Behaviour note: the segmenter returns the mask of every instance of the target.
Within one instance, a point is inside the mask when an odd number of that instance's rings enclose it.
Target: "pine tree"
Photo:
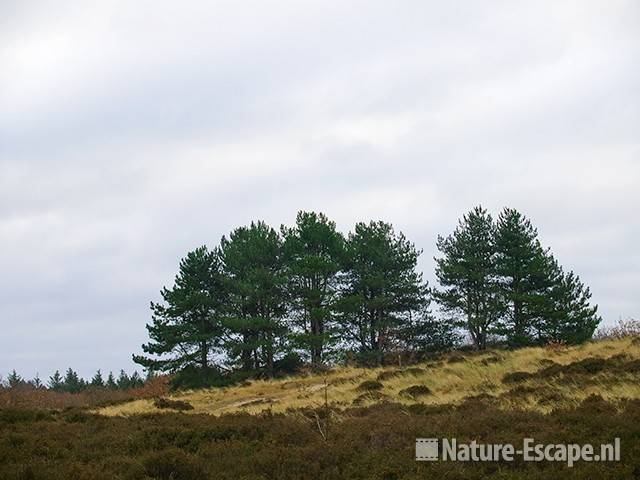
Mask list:
[[[100,369],[98,369],[95,374],[91,380],[90,385],[93,387],[100,388],[104,387],[104,382]]]
[[[408,319],[399,327],[397,335],[401,349],[407,352],[440,352],[450,350],[454,348],[458,345],[460,340],[453,324],[434,317],[429,310],[429,300],[422,309],[416,312],[412,312]]]
[[[43,385],[38,373],[36,373],[36,375],[33,380],[30,381],[30,383],[35,389],[39,389],[43,388]]]
[[[268,376],[274,375],[274,363],[277,355],[286,352],[285,335],[286,331],[282,319],[285,312],[285,284],[286,278],[283,271],[281,238],[274,229],[261,221],[251,223],[250,227],[239,227],[221,241],[221,255],[230,286],[230,313],[226,323],[231,335],[226,343],[228,355],[233,359],[239,358],[243,371],[264,370]]]
[[[114,390],[118,388],[118,387],[117,383],[113,374],[110,370],[107,380],[105,384],[106,389]]]
[[[439,236],[437,242],[438,250],[443,254],[443,258],[436,258],[436,276],[442,288],[434,294],[444,311],[455,316],[462,315],[463,320],[456,320],[455,324],[466,328],[476,348],[485,349],[488,335],[494,332],[496,325],[502,314],[503,310],[496,270],[495,228],[491,215],[484,209],[480,205],[464,216],[453,233],[445,238]]]
[[[129,377],[126,372],[122,369],[117,380],[117,388],[123,390],[130,388],[131,384],[131,381]]]
[[[81,391],[83,387],[83,383],[79,377],[77,373],[70,368],[68,368],[65,375],[63,383],[63,390],[67,392],[74,393]]]
[[[24,383],[24,381],[21,376],[17,373],[15,369],[7,376],[7,381],[9,388],[16,388],[20,386]]]
[[[137,371],[133,371],[135,372],[129,377],[130,388],[138,388],[144,385],[144,382],[140,375]]]
[[[164,304],[151,303],[152,323],[147,325],[151,342],[142,346],[143,351],[152,357],[134,355],[133,360],[144,367],[160,371],[176,372],[186,368],[195,368],[203,372],[210,368],[212,356],[220,346],[223,332],[221,320],[226,297],[225,288],[218,252],[209,250],[204,245],[191,252],[180,262],[179,272],[175,279],[175,284],[171,290],[164,288],[161,293]]]
[[[392,225],[381,221],[357,224],[353,233],[349,235],[347,243],[347,261],[341,298],[339,304],[341,311],[341,332],[346,343],[356,345],[364,359],[379,365],[383,363],[383,354],[393,346],[400,328],[408,319],[412,312],[419,310],[424,304],[428,286],[422,281],[422,275],[416,271],[417,259],[421,252],[401,233],[395,234]]]
[[[569,344],[578,344],[590,339],[601,321],[601,317],[597,313],[597,305],[591,306],[589,302],[591,295],[590,289],[584,285],[573,271],[566,274],[553,258],[549,258],[552,271],[552,286],[548,289],[542,308],[541,316],[536,321],[534,327],[537,333],[538,343],[543,344],[552,341],[559,341]]]
[[[533,343],[533,322],[542,314],[548,290],[552,283],[547,260],[548,252],[541,247],[537,232],[528,219],[514,209],[505,208],[498,217],[495,235],[496,261],[496,272],[500,280],[500,289],[506,308],[502,324],[501,331],[507,338],[510,345],[516,347]]]
[[[326,347],[334,339],[331,323],[334,303],[337,295],[339,282],[338,277],[345,255],[345,241],[342,235],[336,231],[336,224],[328,220],[324,214],[311,212],[299,212],[296,219],[296,225],[292,228],[281,227],[284,239],[283,252],[287,281],[287,288],[291,313],[301,331],[295,335],[296,344],[309,352],[309,356],[313,364],[321,364]]]
[[[54,374],[50,377],[48,385],[49,389],[53,390],[54,391],[62,391],[64,387],[63,379],[59,371],[60,370],[56,370]]]

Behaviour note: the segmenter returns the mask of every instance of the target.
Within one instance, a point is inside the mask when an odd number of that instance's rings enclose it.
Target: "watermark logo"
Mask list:
[[[416,460],[421,461],[437,461],[439,458],[438,453],[438,439],[431,438],[429,439],[416,439]]]
[[[572,467],[576,461],[595,462],[620,461],[620,439],[616,438],[610,443],[595,446],[591,444],[546,444],[536,443],[533,438],[525,438],[519,448],[511,444],[487,444],[479,443],[474,440],[468,443],[460,443],[454,438],[418,438],[416,440],[415,457],[416,461],[448,461],[479,462],[495,462],[500,461],[513,462],[515,458],[521,458],[526,462],[538,462],[545,461],[566,463],[568,467]]]

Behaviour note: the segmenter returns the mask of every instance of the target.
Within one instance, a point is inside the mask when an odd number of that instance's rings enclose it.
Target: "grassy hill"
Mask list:
[[[182,392],[153,400],[137,400],[99,409],[95,407],[41,408],[0,408],[0,479],[109,480],[305,479],[414,480],[427,478],[484,479],[603,479],[640,478],[640,337],[627,338],[599,341],[572,348],[536,348],[476,353],[452,352],[418,365],[374,369],[336,368],[323,375],[310,374],[225,388]],[[526,437],[542,444],[609,444],[618,437],[621,445],[621,461],[599,462],[580,461],[570,468],[565,462],[505,462],[415,461],[415,438],[455,438],[461,442],[520,445]],[[183,414],[176,407],[192,407]],[[325,409],[325,392],[331,409]]]
[[[323,374],[305,374],[282,379],[251,381],[239,386],[182,392],[171,396],[170,400],[186,402],[194,408],[188,413],[203,413],[217,415],[241,412],[256,414],[267,410],[274,413],[286,412],[292,409],[317,408],[325,405],[325,393],[329,405],[336,411],[343,411],[350,407],[390,402],[406,405],[420,403],[430,405],[458,404],[471,397],[484,397],[496,407],[503,409],[519,409],[548,412],[556,408],[573,408],[591,395],[598,395],[614,403],[621,399],[640,399],[640,340],[636,337],[595,341],[577,347],[529,348],[512,351],[452,352],[417,365],[369,369],[349,367],[337,367]],[[156,407],[153,400],[138,400],[100,409],[96,412],[108,416],[130,415],[168,411]]]

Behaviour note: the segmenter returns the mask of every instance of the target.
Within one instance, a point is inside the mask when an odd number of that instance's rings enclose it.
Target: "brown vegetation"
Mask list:
[[[316,417],[309,412],[282,414],[185,415],[180,413],[161,413],[128,417],[105,417],[74,409],[64,412],[0,409],[0,476],[3,480],[36,479],[66,480],[151,479],[197,480],[202,479],[399,479],[414,480],[428,478],[479,479],[488,477],[505,479],[524,478],[531,480],[552,478],[607,479],[637,478],[640,471],[640,400],[609,402],[598,396],[589,397],[575,407],[555,410],[547,415],[533,411],[497,409],[491,395],[479,395],[458,405],[386,404],[348,409],[332,422],[326,440],[318,431]],[[621,438],[622,462],[593,463],[579,462],[569,470],[564,463],[531,463],[415,462],[414,457],[415,439],[421,437],[456,437],[460,442],[511,443],[518,445],[528,435],[543,443],[610,443],[615,436]]]
[[[13,388],[0,388],[0,408],[62,409],[73,407],[91,407],[111,405],[139,399],[150,399],[168,394],[169,390],[169,377],[159,376],[151,379],[139,388],[124,390],[114,390],[103,388],[91,388],[77,393],[59,392],[42,388],[35,388],[26,384]]]
[[[36,479],[243,479],[403,479],[436,478],[476,479],[490,477],[505,479],[582,478],[616,479],[640,477],[640,349],[632,336],[565,348],[531,348],[514,351],[471,352],[446,355],[442,359],[459,356],[464,360],[444,363],[435,358],[418,366],[380,369],[342,368],[278,380],[255,380],[235,387],[168,393],[165,380],[130,392],[112,391],[112,397],[91,396],[91,391],[75,394],[61,394],[31,389],[0,392],[4,408],[0,408],[0,476],[1,480]],[[519,444],[527,436],[541,443],[610,443],[615,436],[621,438],[622,462],[578,463],[570,470],[562,463],[509,463],[415,462],[413,453],[416,437],[454,437],[461,441]],[[91,410],[71,406],[92,406],[121,401],[125,395],[139,399],[103,408]]]
[[[167,409],[179,411],[184,411],[193,410],[193,406],[187,402],[183,401],[175,400],[168,399],[163,397],[159,397],[154,400],[154,406],[159,409]]]

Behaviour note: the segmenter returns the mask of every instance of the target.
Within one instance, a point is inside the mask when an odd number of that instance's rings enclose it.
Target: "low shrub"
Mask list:
[[[431,389],[425,385],[414,385],[400,391],[400,395],[415,398],[432,394]]]
[[[362,405],[368,402],[384,402],[390,399],[388,396],[378,391],[369,391],[360,395],[353,400],[352,404],[355,406]]]
[[[640,320],[632,319],[625,319],[627,320],[620,319],[614,326],[609,328],[603,327],[598,330],[595,335],[596,338],[601,339],[611,338],[616,339],[628,337],[634,337],[631,343],[636,342],[635,345],[640,344]]]
[[[193,457],[177,449],[172,449],[150,454],[142,461],[147,475],[155,479],[162,480],[205,480],[210,478],[202,464],[202,460]]]
[[[374,380],[369,380],[362,382],[356,389],[357,391],[364,392],[374,391],[381,390],[384,386],[381,382]]]
[[[486,394],[466,399],[459,405],[441,405],[380,403],[350,408],[340,415],[330,415],[326,440],[319,431],[317,415],[278,414],[255,416],[244,414],[213,416],[171,412],[137,416],[106,418],[88,414],[85,422],[68,423],[61,412],[42,416],[33,412],[17,414],[0,410],[0,418],[11,418],[13,422],[0,425],[0,476],[1,480],[48,479],[54,480],[161,479],[257,479],[301,480],[454,478],[464,480],[487,478],[539,480],[550,478],[597,479],[636,478],[640,468],[640,445],[637,440],[640,421],[640,400],[613,403],[598,397],[589,398],[577,406],[560,406],[547,414],[515,409],[503,410],[496,408],[496,398]],[[619,462],[578,462],[570,469],[562,462],[415,462],[413,449],[416,439],[436,435],[457,439],[460,444],[475,440],[480,443],[521,444],[523,438],[533,436],[539,443],[610,443],[613,438],[620,437],[622,458]],[[379,391],[367,392],[368,397],[382,395]]]
[[[502,378],[502,382],[506,384],[512,383],[516,383],[524,381],[529,379],[534,375],[530,373],[522,371],[515,371],[517,372],[512,372],[505,374]]]
[[[184,401],[167,399],[168,398],[161,397],[154,399],[154,406],[159,409],[168,409],[180,411],[184,411],[193,410],[194,407],[189,403]]]
[[[376,377],[378,381],[385,381],[394,378],[399,377],[403,375],[403,371],[401,370],[387,370],[382,372]]]

